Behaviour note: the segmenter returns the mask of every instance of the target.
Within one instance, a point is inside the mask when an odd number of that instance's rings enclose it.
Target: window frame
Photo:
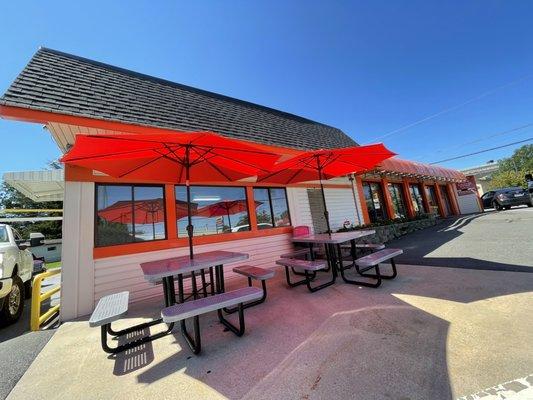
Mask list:
[[[95,182],[94,197],[93,234],[94,248],[102,248],[129,245],[134,245],[140,243],[145,243],[163,241],[168,240],[168,220],[165,185],[163,184],[124,183]],[[164,209],[164,237],[161,238],[143,241],[135,241],[135,222],[133,222],[133,241],[129,242],[103,245],[99,245],[97,240],[98,216],[98,188],[101,186],[127,186],[131,187],[132,215],[134,221],[135,213],[133,206],[135,202],[134,189],[136,187],[156,187],[162,189]]]
[[[403,215],[403,217],[394,215],[394,219],[401,218],[407,218],[408,216],[407,208],[406,203],[404,196],[402,184],[397,182],[387,182],[387,189],[390,195],[392,204],[392,208],[396,215],[395,205],[399,210]]]
[[[209,187],[232,188],[239,188],[244,190],[245,199],[247,206],[247,211],[250,230],[249,228],[247,231],[225,232],[218,233],[212,234],[195,236],[193,231],[193,238],[206,237],[215,237],[220,235],[235,234],[235,233],[250,232],[252,231],[252,226],[250,218],[250,203],[248,193],[245,186],[234,185],[228,186],[212,184],[203,185],[190,185],[190,188],[197,187]],[[176,226],[176,235],[177,239],[185,239],[189,236],[180,237],[179,232],[178,225],[178,221],[176,218],[175,222]],[[173,184],[174,190],[174,196],[175,200],[178,200],[176,193],[176,187],[183,187],[187,188],[185,184]]]
[[[386,208],[385,199],[385,194],[383,190],[383,186],[381,182],[375,181],[362,181],[363,195],[365,199],[365,205],[369,214],[370,223],[377,223],[382,221],[386,221],[391,219]],[[372,184],[376,184],[378,188],[378,192],[377,192],[380,204],[380,208],[383,218],[372,221],[371,215],[368,209],[368,205],[364,191],[365,185],[367,185],[369,189],[371,197],[372,209],[374,211],[374,215],[376,215],[376,210],[374,202],[373,197],[374,192],[372,188]]]
[[[421,185],[418,183],[409,183],[409,190],[410,200],[413,201],[413,196],[416,200],[417,195],[414,192],[413,188],[417,188],[418,190],[418,195],[419,195],[421,199],[421,203],[419,203],[415,200],[418,206],[421,210],[417,212],[415,211],[413,212],[417,215],[427,214],[429,210],[426,210],[426,204],[425,206],[422,190],[425,190],[425,188],[421,188]]]
[[[256,201],[255,196],[255,189],[266,189],[268,197],[270,211],[271,223],[272,227],[270,228],[259,229],[259,224],[257,220],[257,214],[255,214],[255,221],[256,229],[261,231],[269,229],[275,229],[291,227],[292,226],[292,222],[289,204],[286,187],[264,186],[253,186],[252,189],[253,198],[254,202]],[[272,200],[271,189],[283,189],[285,197],[285,201],[287,208],[287,212],[289,224],[284,226],[276,226],[274,218],[274,209]],[[255,213],[255,208],[253,212]]]

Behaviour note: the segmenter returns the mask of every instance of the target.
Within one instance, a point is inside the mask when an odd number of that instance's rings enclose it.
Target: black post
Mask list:
[[[193,249],[193,230],[192,219],[191,204],[190,181],[189,183],[190,175],[190,150],[189,146],[186,146],[185,151],[185,157],[186,179],[186,186],[187,202],[188,220],[188,224],[187,229],[189,246],[190,258],[192,259],[194,258]]]
[[[327,226],[327,232],[330,236],[331,235],[331,231],[329,219],[329,213],[327,209],[327,204],[326,202],[324,189],[322,179],[322,169],[320,163],[318,155],[316,158],[317,162],[317,167],[319,175],[319,179],[320,183],[321,191],[324,207],[324,214]]]

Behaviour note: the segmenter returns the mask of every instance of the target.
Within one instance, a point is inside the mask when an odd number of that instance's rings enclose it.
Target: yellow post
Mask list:
[[[58,274],[62,271],[60,268],[56,269],[39,274],[34,277],[32,287],[31,315],[30,326],[32,331],[38,331],[42,323],[43,323],[61,309],[59,303],[51,308],[41,316],[41,302],[51,297],[51,296],[60,291],[60,286],[55,287],[48,291],[41,294],[42,281],[45,279]]]

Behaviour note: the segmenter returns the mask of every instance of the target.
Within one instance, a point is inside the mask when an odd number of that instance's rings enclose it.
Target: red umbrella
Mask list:
[[[187,188],[188,218],[188,230],[190,255],[193,259],[193,246],[192,241],[193,233],[190,191],[190,182],[221,182],[234,181],[270,170],[281,155],[262,150],[251,143],[228,138],[209,132],[199,132],[185,133],[146,134],[94,135],[77,135],[76,142],[72,149],[62,158],[62,162],[100,171],[114,177],[168,182],[185,183]]]
[[[98,216],[103,219],[109,222],[116,222],[124,224],[152,224],[154,237],[155,237],[155,224],[160,223],[165,221],[165,206],[162,198],[156,199],[136,200],[132,206],[132,201],[118,201],[109,206],[98,211]],[[187,216],[188,210],[187,203],[180,200],[176,200],[176,218],[179,219]],[[193,212],[196,212],[197,204],[193,203]]]
[[[375,167],[378,163],[395,155],[382,144],[374,144],[372,145],[333,149],[324,149],[305,152],[286,161],[276,164],[272,170],[268,173],[259,175],[257,182],[267,182],[285,184],[319,180],[325,210],[324,214],[327,226],[327,232],[331,233],[329,218],[325,197],[322,179],[328,179],[352,173],[358,173],[369,170]]]
[[[211,204],[203,207],[199,209],[196,215],[206,217],[227,216],[230,229],[231,227],[230,215],[248,211],[247,210],[247,201],[242,199],[238,200],[226,200]],[[255,207],[257,208],[263,202],[255,201]]]

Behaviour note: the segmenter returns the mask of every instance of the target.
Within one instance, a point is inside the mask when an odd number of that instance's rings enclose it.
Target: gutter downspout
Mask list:
[[[354,178],[354,174],[350,174],[349,176],[349,180],[351,185],[354,202],[356,213],[358,224],[358,225],[362,225],[361,223],[361,219],[358,206],[357,197],[357,192],[355,187]]]

